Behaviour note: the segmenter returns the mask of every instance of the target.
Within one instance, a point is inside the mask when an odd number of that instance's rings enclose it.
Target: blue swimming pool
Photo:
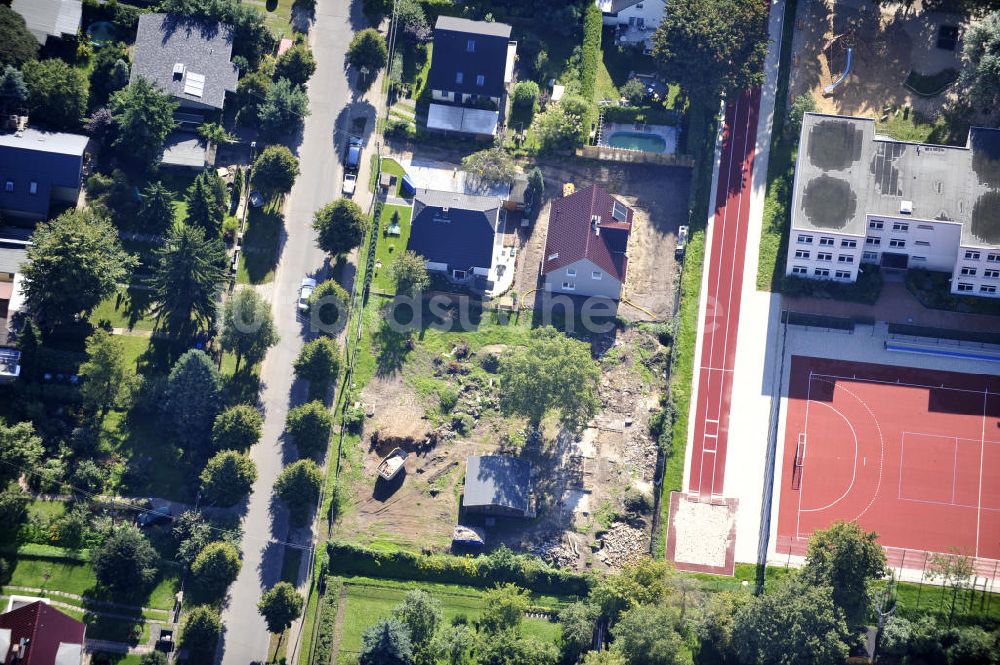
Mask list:
[[[619,131],[608,136],[607,140],[607,144],[613,147],[657,153],[665,152],[667,147],[665,139],[659,135],[651,133],[623,132]]]

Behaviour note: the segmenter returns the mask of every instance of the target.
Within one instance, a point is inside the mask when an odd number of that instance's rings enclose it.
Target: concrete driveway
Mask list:
[[[319,0],[309,39],[318,65],[308,87],[310,114],[305,121],[303,135],[296,151],[300,160],[301,173],[285,204],[285,224],[279,243],[280,256],[273,283],[261,290],[269,295],[281,341],[268,354],[262,368],[262,403],[265,415],[262,440],[250,450],[259,474],[243,520],[242,568],[223,611],[224,632],[219,645],[218,660],[224,665],[246,665],[265,661],[271,636],[256,608],[263,591],[279,581],[285,552],[295,555],[302,551],[299,586],[303,592],[308,578],[308,548],[312,541],[311,528],[291,530],[283,507],[275,510],[271,501],[273,483],[285,465],[297,459],[296,451],[282,439],[287,410],[307,400],[305,386],[293,378],[292,363],[310,334],[307,323],[296,318],[297,290],[303,276],[323,277],[327,273],[326,257],[316,246],[311,223],[315,210],[340,196],[342,172],[340,158],[353,117],[368,117],[367,133],[374,127],[375,108],[366,102],[354,99],[344,68],[345,52],[355,30],[364,27],[359,8],[352,18],[350,0]],[[289,656],[297,646],[297,626],[293,626],[288,645]],[[359,191],[356,199],[364,208],[367,194]],[[359,188],[366,190],[367,178]],[[353,270],[344,272],[350,280]]]

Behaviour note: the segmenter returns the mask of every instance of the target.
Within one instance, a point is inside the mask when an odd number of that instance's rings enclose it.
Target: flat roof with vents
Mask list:
[[[962,225],[962,246],[1000,246],[1000,215],[989,202],[1000,187],[1000,130],[972,128],[967,146],[939,146],[898,141],[875,134],[875,120],[864,118],[809,113],[803,118],[792,206],[792,227],[797,230],[828,231],[861,236],[866,234],[868,216],[909,217],[928,220],[951,221]]]

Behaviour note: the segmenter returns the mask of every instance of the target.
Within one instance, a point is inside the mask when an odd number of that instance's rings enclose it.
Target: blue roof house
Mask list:
[[[85,152],[89,141],[88,136],[65,133],[45,132],[31,128],[15,133],[0,134],[0,212],[10,217],[36,221],[48,218],[52,201],[60,201],[75,205],[80,194]]]

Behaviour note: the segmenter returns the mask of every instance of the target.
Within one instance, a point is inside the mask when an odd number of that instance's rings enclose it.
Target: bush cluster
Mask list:
[[[360,545],[338,541],[329,541],[328,548],[331,571],[338,574],[401,579],[465,585],[486,588],[502,583],[513,583],[538,593],[566,595],[587,595],[592,582],[590,577],[576,572],[555,568],[536,558],[525,555],[516,555],[503,548],[488,555],[466,557],[438,554],[419,554],[403,550],[373,550]]]
[[[326,664],[331,662],[335,624],[339,601],[340,591],[342,583],[339,579],[328,577],[326,581],[326,587],[321,599],[317,621],[318,625],[317,636],[311,662],[315,664]]]

